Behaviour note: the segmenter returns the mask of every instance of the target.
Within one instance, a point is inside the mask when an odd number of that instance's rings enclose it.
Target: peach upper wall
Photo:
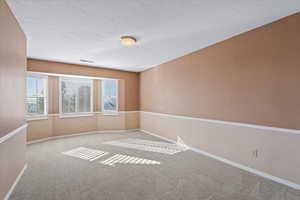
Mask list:
[[[2,27],[0,30],[0,87],[1,94],[0,97],[0,137],[5,135],[11,131],[19,127],[25,123],[25,107],[24,103],[25,87],[26,54],[26,40],[25,36],[20,27],[18,23],[9,9],[8,6],[4,0],[0,0],[0,27]]]
[[[121,81],[123,85],[119,95],[123,99],[120,106],[120,111],[128,111],[139,110],[139,73],[122,71],[102,68],[84,66],[80,65],[68,64],[56,62],[45,61],[33,59],[27,59],[27,71],[43,72],[50,73],[66,74],[77,75],[98,77],[122,79]]]
[[[300,94],[299,90],[300,80],[300,25],[300,12],[278,21],[232,38],[204,49],[148,70],[141,73],[140,82],[140,92],[141,110],[155,112],[181,115],[254,124],[294,129],[300,129]]]

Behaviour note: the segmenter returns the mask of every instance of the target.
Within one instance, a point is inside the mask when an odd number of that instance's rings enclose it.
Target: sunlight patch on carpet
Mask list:
[[[76,148],[69,151],[63,152],[62,154],[74,157],[79,158],[84,160],[93,161],[109,153],[107,152],[106,152],[98,150],[82,147],[78,147],[80,148]]]
[[[119,140],[111,141],[103,143],[104,144],[112,145],[117,146],[134,149],[145,151],[160,153],[172,155],[186,150],[188,149],[182,145],[179,145],[171,143],[154,141],[149,140],[133,139],[121,139],[123,140]]]
[[[114,166],[117,164],[125,164],[142,165],[160,165],[160,162],[154,160],[150,160],[142,158],[125,155],[119,154],[117,154],[103,161],[100,161],[101,164],[110,166]]]

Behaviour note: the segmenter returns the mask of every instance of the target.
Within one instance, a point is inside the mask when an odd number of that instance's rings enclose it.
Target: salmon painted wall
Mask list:
[[[24,167],[26,160],[26,140],[25,111],[25,106],[24,102],[25,96],[25,82],[26,60],[26,38],[17,21],[13,15],[5,0],[0,0],[0,80],[0,149],[0,199],[8,199],[9,195],[9,191],[15,182],[16,179]]]
[[[141,110],[146,111],[187,116],[245,123],[292,129],[300,129],[300,94],[299,90],[300,80],[300,15],[299,13],[245,33],[188,55],[145,71],[141,73],[140,82],[140,92]]]
[[[0,27],[2,27],[0,30],[0,89],[1,93],[0,98],[0,137],[4,136],[11,131],[21,126],[25,123],[25,106],[24,102],[25,96],[25,81],[26,59],[26,38],[19,25],[15,18],[9,9],[8,6],[4,0],[0,0]]]

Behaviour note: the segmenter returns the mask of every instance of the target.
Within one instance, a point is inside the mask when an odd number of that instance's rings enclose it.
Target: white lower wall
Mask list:
[[[9,196],[12,191],[14,186],[18,180],[19,176],[23,170],[26,163],[26,125],[23,126],[8,134],[10,137],[6,137],[0,138],[0,199],[6,200]]]
[[[116,130],[122,130],[139,129],[139,111],[125,111],[110,115],[106,115],[102,113],[94,113],[84,116],[74,116],[64,117],[57,115],[50,115],[44,118],[37,120],[31,120],[27,122],[28,124],[27,141],[32,141],[57,136],[61,136],[66,135],[97,131]]]
[[[140,129],[144,130],[175,141],[179,138],[186,144],[208,153],[272,175],[300,185],[300,161],[299,157],[300,153],[300,131],[295,130],[279,129],[274,128],[227,122],[223,122],[215,120],[208,120],[155,113],[145,112],[140,112]],[[255,156],[257,150],[257,157]]]

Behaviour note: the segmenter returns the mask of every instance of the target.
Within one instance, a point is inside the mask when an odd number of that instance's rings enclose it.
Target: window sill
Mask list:
[[[48,120],[48,116],[46,115],[44,116],[28,116],[26,117],[26,121],[31,121],[44,120]]]
[[[94,114],[92,113],[81,113],[83,114],[79,113],[75,113],[73,114],[61,114],[60,113],[59,118],[74,118],[83,117],[87,117],[94,116]]]
[[[107,116],[116,116],[121,114],[117,111],[113,111],[115,112],[102,112],[102,115]]]

